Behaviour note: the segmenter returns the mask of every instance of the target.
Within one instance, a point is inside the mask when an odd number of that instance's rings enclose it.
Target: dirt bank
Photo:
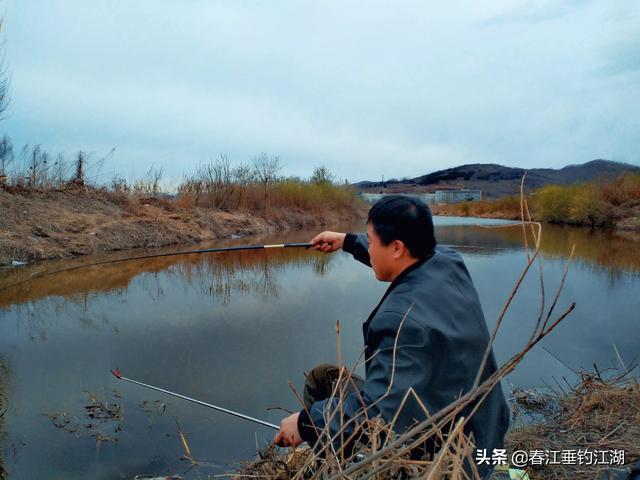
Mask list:
[[[323,226],[358,218],[361,213],[355,206],[351,209],[306,211],[295,207],[273,207],[257,212],[240,211],[232,212],[196,207],[184,208],[170,200],[159,198],[137,198],[127,195],[98,190],[81,190],[23,194],[0,191],[0,264],[10,264],[14,261],[30,261],[100,253],[135,248],[153,248],[212,240],[237,235],[248,235],[308,226]]]

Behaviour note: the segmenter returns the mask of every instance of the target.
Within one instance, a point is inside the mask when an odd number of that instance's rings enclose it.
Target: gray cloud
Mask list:
[[[603,64],[598,70],[601,74],[615,76],[640,73],[640,39],[630,39],[625,41],[620,41],[613,45],[608,46],[605,51],[607,56],[603,59]]]
[[[105,171],[144,173],[152,163],[162,167],[172,179],[224,151],[234,161],[246,161],[261,150],[280,155],[286,166],[285,173],[307,176],[315,165],[323,164],[349,181],[417,175],[463,163],[492,162],[525,167],[556,167],[603,157],[639,164],[636,137],[640,124],[633,106],[640,102],[640,86],[602,73],[602,68],[615,58],[631,60],[624,43],[638,31],[638,18],[602,2],[572,0],[561,3],[525,3],[513,10],[511,2],[464,0],[458,8],[420,2],[269,2],[195,1],[82,2],[78,0],[21,2],[10,0],[5,15],[7,68],[12,73],[13,105],[1,127],[17,142],[38,142],[50,149],[70,152],[82,148],[100,155],[117,148]],[[553,23],[534,21],[555,10]],[[505,20],[529,15],[531,22]]]
[[[524,3],[522,3],[505,12],[493,16],[484,21],[485,25],[493,25],[502,23],[517,22],[541,22],[558,19],[576,12],[581,8],[585,7],[594,2],[595,0],[528,0]]]

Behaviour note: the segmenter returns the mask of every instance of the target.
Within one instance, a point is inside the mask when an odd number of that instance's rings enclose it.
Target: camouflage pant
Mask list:
[[[310,408],[313,403],[330,397],[334,391],[339,375],[339,367],[329,364],[322,364],[313,368],[306,376],[304,391],[304,404],[306,408]],[[361,389],[365,381],[360,377],[352,374],[349,378],[342,378],[344,390],[348,393]]]

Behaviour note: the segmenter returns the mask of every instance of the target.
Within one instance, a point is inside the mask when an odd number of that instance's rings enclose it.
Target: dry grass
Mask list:
[[[538,392],[529,392],[517,391],[514,396],[516,410],[535,415],[535,420],[511,430],[507,435],[506,442],[509,450],[523,450],[528,451],[544,449],[557,451],[568,450],[624,450],[627,462],[640,458],[640,386],[636,379],[626,377],[604,378],[598,373],[581,372],[581,382],[567,393],[541,396]],[[553,478],[594,479],[604,469],[604,465],[585,466],[587,465],[549,464],[530,467],[531,478]]]
[[[518,220],[521,218],[520,205],[520,199],[516,197],[507,197],[495,200],[484,200],[450,204],[438,204],[432,206],[432,210],[435,215],[445,215],[462,216],[497,218],[513,220]]]

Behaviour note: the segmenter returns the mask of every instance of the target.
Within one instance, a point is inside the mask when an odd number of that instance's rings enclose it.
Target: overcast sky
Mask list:
[[[563,166],[603,158],[640,165],[640,2],[633,0],[461,0],[454,2],[355,1],[127,0],[2,0],[0,6],[4,13],[5,68],[10,75],[12,103],[0,126],[0,132],[9,134],[18,148],[25,143],[41,143],[49,152],[86,150],[96,160],[117,148],[103,168],[102,176],[117,171],[127,176],[143,174],[152,164],[163,167],[166,179],[176,178],[223,152],[234,162],[247,161],[261,151],[280,156],[286,174],[308,176],[314,166],[324,164],[340,178],[354,181],[418,175],[466,163],[496,163],[527,168]]]

